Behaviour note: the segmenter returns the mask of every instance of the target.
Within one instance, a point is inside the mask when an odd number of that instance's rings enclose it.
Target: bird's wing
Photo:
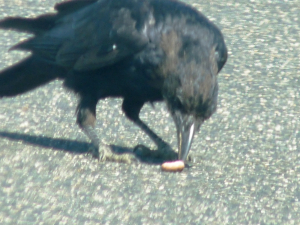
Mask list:
[[[58,11],[58,13],[62,15],[69,14],[76,11],[81,9],[82,8],[94,3],[98,1],[96,0],[83,0],[85,1],[79,0],[75,0],[71,1],[66,1],[58,3],[55,5],[54,9]]]
[[[130,9],[122,8],[123,9],[113,11],[108,10],[100,12],[100,17],[97,11],[94,15],[88,16],[79,21],[75,25],[75,37],[70,41],[65,43],[60,49],[57,55],[57,61],[63,64],[66,61],[71,61],[75,60],[74,69],[81,71],[92,69],[96,69],[105,66],[110,65],[122,59],[142,50],[148,42],[148,38],[136,29],[136,21],[131,16]]]
[[[132,16],[132,9],[124,7],[112,7],[108,1],[99,1],[74,12],[70,9],[72,13],[61,16],[61,13],[67,12],[67,5],[59,5],[55,7],[59,10],[57,19],[55,22],[55,26],[47,32],[32,38],[15,46],[14,49],[26,49],[54,61],[58,64],[68,68],[72,68],[78,71],[83,71],[96,69],[113,64],[125,58],[142,50],[148,42],[148,38],[140,31],[136,28],[137,21]]]

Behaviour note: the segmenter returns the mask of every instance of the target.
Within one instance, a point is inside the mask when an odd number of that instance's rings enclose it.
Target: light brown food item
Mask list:
[[[182,171],[183,170],[185,165],[183,160],[176,160],[178,161],[167,162],[163,163],[161,167],[163,169],[161,170],[172,172]]]

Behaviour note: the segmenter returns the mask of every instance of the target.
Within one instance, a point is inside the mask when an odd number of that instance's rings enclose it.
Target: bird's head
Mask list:
[[[185,77],[171,79],[165,83],[163,95],[176,126],[178,141],[178,159],[185,160],[190,150],[194,134],[199,130],[202,123],[212,115],[216,111],[218,90],[218,84],[216,78],[209,70],[203,71],[202,69],[202,74],[199,70],[199,79],[188,75]]]
[[[210,42],[204,43],[199,40],[192,42],[188,40],[184,40],[176,35],[171,33],[168,38],[168,44],[163,45],[166,54],[170,52],[166,46],[170,47],[172,46],[171,42],[173,41],[173,48],[163,67],[165,76],[163,91],[163,97],[172,116],[176,125],[178,138],[178,158],[181,160],[185,160],[190,150],[194,135],[200,128],[201,124],[215,112],[217,103],[218,87],[217,79],[218,67],[218,52],[216,51],[217,45]]]

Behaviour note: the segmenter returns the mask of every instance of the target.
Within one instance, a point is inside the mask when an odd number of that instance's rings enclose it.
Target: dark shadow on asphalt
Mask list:
[[[11,132],[0,131],[0,137],[7,138],[11,140],[20,141],[28,144],[33,145],[39,146],[45,148],[50,148],[55,150],[68,152],[76,154],[86,154],[90,151],[87,150],[91,147],[91,143],[83,142],[73,140],[56,138],[47,137],[38,135],[39,136],[26,134]],[[160,164],[164,162],[164,159],[155,158],[150,156],[145,157],[138,154],[135,154],[134,149],[136,148],[129,148],[121,146],[115,145],[110,145],[111,150],[118,154],[123,154],[127,153],[132,154],[136,157],[138,161],[148,164]]]

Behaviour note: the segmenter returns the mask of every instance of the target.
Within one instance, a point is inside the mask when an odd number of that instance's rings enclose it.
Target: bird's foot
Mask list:
[[[178,155],[169,145],[165,143],[165,144],[160,146],[158,149],[159,150],[152,150],[147,147],[143,145],[138,145],[133,149],[134,154],[141,158],[155,158],[160,159],[164,161],[173,161],[178,160]],[[194,157],[190,154],[189,154],[186,159],[187,162],[189,162],[193,163],[194,161]]]
[[[131,163],[137,160],[134,155],[135,154],[129,153],[121,153],[123,154],[113,152],[111,146],[107,145],[103,145],[101,146],[101,150],[99,153],[99,148],[95,146],[92,146],[89,150],[89,152],[91,152],[93,158],[95,158],[99,160],[100,161],[106,161],[121,162],[130,164]]]
[[[158,150],[156,151],[159,157],[160,155],[162,159],[173,161],[178,159],[178,153],[173,150],[170,145],[164,142],[162,143],[158,146]]]
[[[137,145],[133,150],[134,154],[138,156],[139,157],[153,157],[153,153],[154,151],[143,145]]]
[[[139,157],[143,157],[143,158],[147,157],[151,158],[155,158],[168,161],[171,160],[173,161],[178,159],[178,154],[167,144],[162,147],[161,145],[158,149],[159,150],[152,150],[143,145],[139,145],[134,148],[134,153]]]

